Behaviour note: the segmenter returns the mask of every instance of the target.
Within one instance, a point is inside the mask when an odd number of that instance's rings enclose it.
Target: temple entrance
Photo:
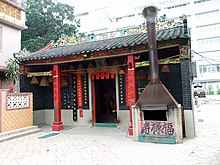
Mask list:
[[[115,108],[116,110],[116,103],[115,84],[115,80],[114,78],[112,79],[107,79],[99,80],[95,80],[95,102],[96,106],[95,111],[95,123],[113,123],[114,121],[114,117],[112,112]]]

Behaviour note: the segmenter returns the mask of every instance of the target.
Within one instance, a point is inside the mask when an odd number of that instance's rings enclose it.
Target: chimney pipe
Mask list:
[[[148,47],[149,57],[150,67],[151,83],[154,84],[158,84],[160,83],[159,76],[159,72],[158,57],[157,50],[156,33],[155,26],[156,22],[156,18],[158,10],[157,8],[153,6],[145,7],[142,13],[145,18],[146,18],[147,24],[147,29],[148,43]]]
[[[158,57],[157,50],[156,35],[155,24],[156,22],[157,8],[153,6],[149,6],[143,10],[143,14],[145,17],[147,21],[147,26],[148,46],[149,57],[150,67],[150,71],[151,79],[149,83],[144,90],[142,94],[137,101],[135,105],[139,107],[143,110],[167,110],[169,106],[177,106],[178,104],[177,102],[165,86],[160,82],[159,77],[159,70]]]

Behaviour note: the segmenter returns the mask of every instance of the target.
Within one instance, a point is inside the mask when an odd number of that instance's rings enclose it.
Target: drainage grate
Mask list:
[[[40,137],[37,138],[39,139],[44,139],[60,134],[58,133],[51,133]]]

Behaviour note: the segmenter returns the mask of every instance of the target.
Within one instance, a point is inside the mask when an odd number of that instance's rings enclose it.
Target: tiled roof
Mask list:
[[[97,51],[104,50],[108,50],[118,48],[133,46],[143,44],[147,44],[147,34],[145,33],[140,33],[136,34],[120,37],[103,40],[96,41],[83,43],[74,45],[69,45],[61,47],[58,47],[52,48],[42,52],[38,52],[22,58],[19,58],[19,61],[27,61],[38,60],[47,58],[51,58],[58,57],[62,56],[62,57],[70,55],[87,53]],[[181,25],[181,27],[177,27],[169,29],[160,30],[156,32],[156,36],[158,41],[161,41],[175,39],[189,38],[189,34],[184,34],[184,29]]]

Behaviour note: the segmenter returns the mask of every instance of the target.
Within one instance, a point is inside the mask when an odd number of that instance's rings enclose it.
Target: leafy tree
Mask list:
[[[7,67],[8,69],[5,74],[6,80],[13,83],[14,86],[18,80],[20,75],[19,66],[19,61],[15,58],[10,58],[7,62]]]
[[[77,31],[78,26],[79,28],[79,20],[76,20],[73,14],[74,14],[74,7],[70,6],[67,4],[60,3],[53,0],[27,0],[26,19],[26,26],[28,26],[28,29],[22,31],[22,48],[25,48],[30,51],[33,52],[43,48],[45,46],[52,40],[57,40],[62,34],[71,35],[75,34]]]

